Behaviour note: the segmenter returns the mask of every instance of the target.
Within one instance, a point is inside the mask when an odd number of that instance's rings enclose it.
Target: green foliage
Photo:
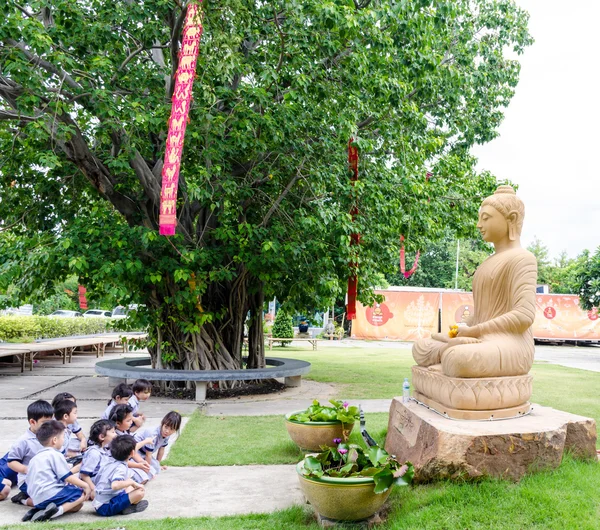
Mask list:
[[[528,15],[511,0],[404,2],[385,0],[360,4],[346,0],[280,3],[229,0],[203,3],[203,34],[177,197],[178,227],[174,238],[158,237],[157,228],[162,163],[177,52],[182,3],[171,0],[137,2],[79,2],[28,0],[22,7],[10,2],[0,8],[3,22],[0,28],[0,196],[3,226],[13,227],[0,235],[0,290],[14,282],[21,297],[51,295],[55,283],[73,274],[91,291],[101,292],[123,305],[142,302],[149,310],[143,314],[156,342],[160,329],[198,335],[202,327],[214,322],[219,328],[247,312],[247,297],[262,291],[267,299],[276,294],[294,307],[327,307],[345,294],[350,262],[359,264],[359,300],[369,303],[380,273],[391,273],[400,234],[409,234],[412,252],[451,227],[463,238],[463,227],[472,225],[479,202],[497,186],[491,173],[476,173],[469,147],[493,139],[517,84],[520,66],[513,57],[533,42],[527,30]],[[361,152],[360,178],[354,187],[349,184],[346,147],[351,136]],[[179,355],[174,343],[165,341],[162,354],[171,360]],[[242,288],[240,307],[231,308],[235,288]],[[360,248],[350,245],[350,233],[362,234]],[[354,223],[349,211],[357,201],[360,214]]]
[[[324,477],[347,478],[361,478],[372,477],[375,483],[374,493],[378,494],[386,491],[395,483],[399,485],[410,485],[414,476],[414,469],[411,463],[400,464],[394,457],[389,455],[386,451],[378,446],[369,447],[366,451],[361,445],[341,443],[339,441],[335,447],[329,447],[316,456],[306,456],[301,471],[304,476],[320,478]]]
[[[276,338],[289,339],[294,338],[294,332],[292,322],[292,316],[284,311],[280,309],[277,313],[275,319],[272,329],[272,337]],[[290,341],[281,341],[281,345],[284,346]]]
[[[33,338],[37,339],[63,337],[75,335],[85,335],[108,332],[113,330],[115,321],[110,319],[98,318],[57,318],[41,316],[0,316],[0,340],[14,342],[23,339],[27,340]]]
[[[344,424],[353,424],[359,420],[359,411],[358,407],[350,406],[347,402],[343,402],[335,400],[329,400],[332,406],[329,407],[320,405],[319,400],[313,400],[312,405],[305,410],[290,416],[289,421],[306,422],[319,422],[338,421]]]

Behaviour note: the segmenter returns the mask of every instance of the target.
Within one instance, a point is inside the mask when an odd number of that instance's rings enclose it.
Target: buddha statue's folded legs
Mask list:
[[[533,345],[528,341],[519,337],[503,335],[487,337],[483,340],[470,338],[459,338],[449,339],[440,334],[435,334],[429,339],[422,339],[414,344],[412,350],[413,356],[418,365],[424,367],[432,367],[441,364],[441,372],[449,377],[466,378],[497,377],[523,375],[528,373],[532,366],[534,354]]]

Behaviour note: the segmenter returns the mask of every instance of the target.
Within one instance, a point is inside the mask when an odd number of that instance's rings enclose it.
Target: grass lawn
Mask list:
[[[175,466],[208,466],[264,464],[296,464],[304,455],[290,439],[287,433],[283,416],[223,417],[206,416],[196,412],[190,419],[180,438],[170,452],[165,464]],[[387,430],[388,414],[384,413],[365,414],[367,430],[379,443],[383,444]],[[362,439],[357,425],[350,439],[356,443]]]

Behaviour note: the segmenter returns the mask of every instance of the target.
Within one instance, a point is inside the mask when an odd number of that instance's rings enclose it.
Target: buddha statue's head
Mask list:
[[[516,194],[513,188],[507,185],[503,185],[498,187],[494,194],[486,198],[481,205],[479,212],[479,220],[477,226],[484,240],[491,243],[498,243],[507,238],[511,241],[518,241],[520,237],[522,229],[525,211],[524,204]]]

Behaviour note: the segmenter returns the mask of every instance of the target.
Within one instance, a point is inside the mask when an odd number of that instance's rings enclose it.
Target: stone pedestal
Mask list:
[[[448,419],[413,401],[403,404],[400,398],[395,398],[391,405],[385,449],[402,461],[411,461],[415,467],[415,480],[422,482],[439,479],[452,478],[474,479],[487,476],[518,480],[528,472],[558,467],[566,449],[579,458],[596,459],[596,425],[593,419],[533,404],[531,413],[519,418],[489,421],[472,421]]]

